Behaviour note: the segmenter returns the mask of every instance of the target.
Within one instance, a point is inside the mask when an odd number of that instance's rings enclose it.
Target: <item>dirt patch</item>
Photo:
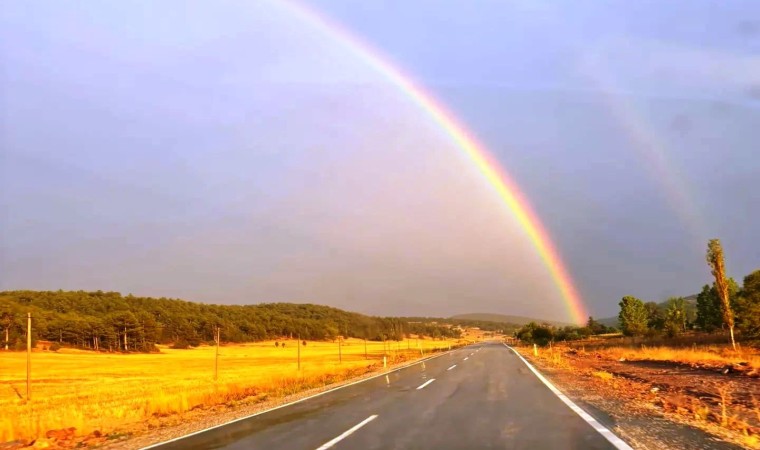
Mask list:
[[[609,415],[618,431],[637,448],[742,448],[760,449],[760,382],[746,371],[701,367],[691,364],[682,364],[665,361],[629,361],[608,359],[597,353],[556,347],[551,351],[545,351],[535,358],[529,350],[521,352],[551,378],[564,392],[592,409],[597,409]]]

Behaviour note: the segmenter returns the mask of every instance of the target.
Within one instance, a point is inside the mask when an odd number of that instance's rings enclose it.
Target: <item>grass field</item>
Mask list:
[[[0,443],[16,439],[35,439],[50,430],[76,426],[77,434],[87,434],[96,430],[105,433],[128,430],[130,425],[157,416],[179,414],[195,408],[223,404],[254,396],[262,400],[279,397],[307,389],[322,386],[359,375],[382,366],[382,356],[388,354],[389,363],[415,358],[433,351],[447,349],[457,342],[413,339],[401,342],[367,342],[367,359],[363,340],[349,339],[341,346],[342,362],[339,361],[338,344],[330,342],[309,342],[301,347],[301,371],[297,365],[298,342],[294,340],[280,340],[286,347],[275,347],[274,341],[219,347],[218,380],[214,381],[215,346],[185,350],[161,349],[161,354],[112,354],[63,349],[56,353],[39,351],[32,354],[31,402],[25,401],[26,354],[22,352],[0,352]]]

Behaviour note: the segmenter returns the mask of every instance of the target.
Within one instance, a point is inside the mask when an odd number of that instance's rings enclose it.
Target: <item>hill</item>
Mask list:
[[[410,334],[433,337],[459,337],[459,330],[448,323],[437,323],[433,321],[411,321],[396,317],[373,317],[326,306],[310,304],[276,303],[248,305],[220,305],[196,303],[178,299],[123,296],[117,292],[60,291],[12,291],[0,292],[0,329],[9,346],[19,345],[23,347],[27,312],[31,312],[33,319],[33,340],[43,339],[81,348],[104,349],[126,351],[153,351],[156,343],[190,345],[213,341],[215,329],[220,327],[221,339],[226,342],[248,342],[285,337],[299,337],[309,340],[334,339],[338,336],[365,338],[369,340],[399,340]]]
[[[573,324],[556,321],[551,321],[521,316],[508,315],[489,313],[470,313],[468,314],[462,314],[451,316],[451,319],[456,320],[464,320],[492,322],[508,324],[518,326],[518,327],[532,322],[540,323],[545,323],[560,327],[568,326]]]
[[[686,315],[689,321],[694,321],[696,314],[696,302],[697,294],[696,294],[683,297],[685,302]],[[619,325],[617,316],[598,319],[598,322],[606,326],[618,327]],[[667,307],[667,300],[657,303],[658,307],[664,312]]]

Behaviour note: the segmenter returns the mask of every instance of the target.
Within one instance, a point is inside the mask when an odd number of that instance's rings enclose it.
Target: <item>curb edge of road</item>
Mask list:
[[[504,346],[513,351],[544,385],[545,385],[566,405],[606,439],[618,450],[633,450],[633,448],[610,430],[581,408],[557,388],[518,352],[513,348],[504,343]]]
[[[279,405],[219,424],[199,430],[171,439],[148,445],[140,448],[140,450],[147,450],[157,448],[164,445],[175,442],[212,430],[219,428],[257,416],[282,408],[286,407],[327,394],[331,392],[387,375],[448,354],[459,349],[452,349],[438,354],[426,357],[408,364],[397,367],[369,377],[347,383],[303,398]]]

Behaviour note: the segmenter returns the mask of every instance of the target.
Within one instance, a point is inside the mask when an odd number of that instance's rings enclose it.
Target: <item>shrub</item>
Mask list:
[[[61,349],[61,345],[58,343],[52,343],[49,348],[50,351],[56,352]]]
[[[173,349],[187,349],[191,346],[190,345],[187,341],[183,339],[180,339],[174,343],[171,347]]]

